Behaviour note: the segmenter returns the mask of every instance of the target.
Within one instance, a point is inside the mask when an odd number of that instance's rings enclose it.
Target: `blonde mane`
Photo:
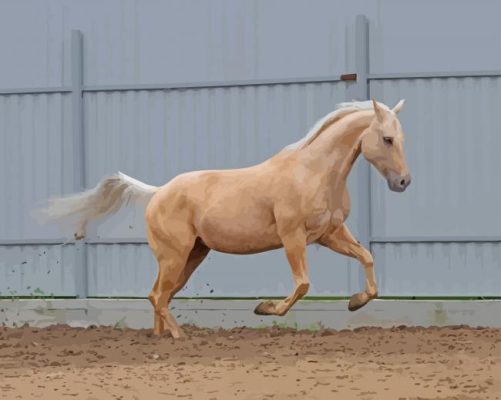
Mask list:
[[[363,110],[372,109],[373,107],[372,101],[353,101],[349,102],[343,102],[336,105],[336,109],[317,121],[315,124],[303,138],[298,141],[288,145],[284,148],[291,150],[304,148],[317,138],[320,133],[327,127],[349,114]],[[378,102],[377,104],[383,108],[389,110],[389,107],[382,103]]]

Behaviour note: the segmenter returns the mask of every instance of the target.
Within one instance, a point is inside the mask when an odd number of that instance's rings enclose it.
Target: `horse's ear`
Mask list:
[[[378,121],[382,122],[384,118],[384,114],[382,109],[381,108],[374,99],[372,99],[373,107],[375,111],[376,116],[378,120]]]
[[[404,103],[405,103],[405,99],[401,99],[394,107],[394,108],[391,110],[397,114],[400,112],[403,107]]]

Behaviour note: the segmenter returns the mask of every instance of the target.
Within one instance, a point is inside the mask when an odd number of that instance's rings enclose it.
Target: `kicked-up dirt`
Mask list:
[[[501,399],[501,329],[460,327],[426,328],[397,327],[392,329],[360,328],[353,331],[345,330],[297,331],[290,329],[259,329],[237,328],[229,330],[210,330],[184,326],[186,337],[176,341],[167,336],[159,338],[152,335],[151,330],[115,329],[108,327],[72,328],[63,324],[45,328],[0,328],[0,399],[194,399],[323,399],[396,399],[476,399],[480,400]]]

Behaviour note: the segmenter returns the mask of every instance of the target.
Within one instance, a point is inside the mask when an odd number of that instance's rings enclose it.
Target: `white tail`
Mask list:
[[[122,173],[120,173],[104,178],[97,186],[90,190],[65,197],[50,199],[47,207],[36,211],[35,215],[40,222],[62,222],[70,218],[75,227],[74,234],[75,239],[81,239],[85,237],[87,224],[91,221],[114,213],[119,210],[124,203],[129,204],[130,202],[147,204],[151,198],[158,189],[157,187],[145,184]]]

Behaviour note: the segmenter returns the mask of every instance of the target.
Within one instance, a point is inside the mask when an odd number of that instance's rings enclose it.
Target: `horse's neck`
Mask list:
[[[302,159],[306,160],[313,166],[316,173],[331,175],[336,176],[335,184],[346,181],[348,175],[353,165],[361,151],[361,134],[370,124],[374,115],[372,111],[358,111],[344,117],[325,129],[316,139],[304,148],[300,150],[304,155]]]

